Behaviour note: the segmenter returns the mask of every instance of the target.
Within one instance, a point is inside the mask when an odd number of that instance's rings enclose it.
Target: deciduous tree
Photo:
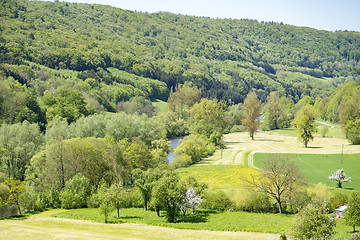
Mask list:
[[[309,203],[306,207],[302,209],[298,215],[294,220],[294,223],[292,227],[291,235],[296,239],[304,240],[309,239],[330,239],[334,233],[334,229],[335,225],[330,219],[327,215],[326,206],[321,202],[314,201]]]
[[[328,178],[330,181],[334,181],[337,182],[338,187],[341,188],[342,188],[342,183],[347,182],[351,182],[351,177],[347,177],[346,174],[343,169],[338,169],[337,171],[328,177]]]
[[[250,92],[252,93],[249,93],[244,101],[243,109],[245,110],[245,117],[242,121],[242,123],[247,129],[251,138],[254,140],[254,135],[258,128],[260,124],[259,120],[258,119],[261,112],[261,102],[258,98],[256,93],[254,92]]]
[[[301,175],[297,166],[295,163],[286,157],[276,154],[265,160],[263,170],[259,175],[254,175],[249,179],[246,180],[252,188],[256,191],[265,193],[274,199],[275,199],[278,205],[279,214],[283,213],[283,204],[287,198],[291,197],[294,192],[299,188],[301,188],[302,175]]]
[[[305,147],[309,147],[308,146],[309,141],[313,140],[313,132],[315,132],[316,131],[315,120],[317,116],[317,113],[314,107],[310,105],[306,105],[302,107],[301,107],[299,111],[297,112],[294,121],[293,119],[293,124],[296,126],[298,134],[298,140],[304,143]]]

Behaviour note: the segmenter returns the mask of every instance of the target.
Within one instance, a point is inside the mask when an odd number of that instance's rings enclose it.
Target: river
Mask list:
[[[167,156],[168,162],[169,163],[173,162],[172,161],[175,157],[173,153],[173,149],[174,151],[179,144],[180,144],[180,140],[184,139],[182,138],[184,137],[176,137],[178,138],[173,138],[169,139],[170,143],[170,146],[172,149]]]

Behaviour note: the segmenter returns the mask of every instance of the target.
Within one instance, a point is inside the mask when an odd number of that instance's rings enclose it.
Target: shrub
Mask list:
[[[239,205],[239,209],[244,211],[260,213],[272,212],[276,211],[276,206],[275,206],[271,203],[270,199],[266,194],[254,192],[247,192],[249,193],[245,193],[245,197],[244,197]]]
[[[61,204],[62,208],[70,209],[77,208],[86,207],[87,205],[87,199],[90,195],[90,183],[89,179],[85,177],[81,174],[77,174],[65,184],[65,188],[63,190],[60,194]]]
[[[245,126],[241,125],[235,125],[231,128],[230,133],[239,132],[245,132],[246,130]]]
[[[233,207],[233,203],[226,194],[226,193],[220,190],[215,192],[211,191],[207,191],[204,195],[204,198],[202,203],[201,206],[203,208],[211,210],[223,211],[228,210]]]
[[[330,202],[330,207],[332,211],[333,211],[340,206],[341,206],[347,203],[348,199],[348,197],[345,193],[341,192],[335,192],[335,194],[331,197]]]

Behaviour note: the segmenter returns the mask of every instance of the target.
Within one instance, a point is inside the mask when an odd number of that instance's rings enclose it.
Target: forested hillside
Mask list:
[[[202,91],[203,97],[222,99],[230,103],[241,103],[247,94],[254,90],[263,102],[271,91],[279,91],[280,95],[287,96],[296,102],[305,95],[313,97],[329,96],[337,86],[347,81],[359,81],[360,65],[360,32],[330,32],[275,23],[261,23],[250,20],[216,19],[179,15],[168,13],[157,13],[153,14],[129,11],[103,5],[75,4],[59,2],[23,1],[2,1],[0,8],[1,21],[0,54],[1,96],[12,102],[17,102],[18,112],[1,105],[1,118],[10,123],[27,119],[33,122],[46,122],[46,113],[50,107],[56,112],[56,104],[62,104],[59,95],[83,96],[86,108],[76,110],[76,114],[85,116],[98,111],[117,111],[116,105],[135,96],[142,96],[151,100],[158,99],[167,100],[170,90],[178,84],[191,82]],[[73,92],[62,93],[71,87]],[[54,101],[47,101],[48,97],[52,97]]]

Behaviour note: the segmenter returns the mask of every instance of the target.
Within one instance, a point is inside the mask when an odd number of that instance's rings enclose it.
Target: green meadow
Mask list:
[[[338,169],[344,169],[345,173],[353,179],[350,183],[344,183],[342,188],[349,189],[360,190],[360,153],[354,154],[288,154],[284,153],[284,155],[295,161],[299,166],[301,173],[303,173],[305,179],[308,183],[315,184],[321,182],[325,184],[330,187],[336,187],[336,182],[332,182],[327,178]],[[264,160],[270,157],[271,153],[256,153],[254,156],[254,166],[261,168]]]

